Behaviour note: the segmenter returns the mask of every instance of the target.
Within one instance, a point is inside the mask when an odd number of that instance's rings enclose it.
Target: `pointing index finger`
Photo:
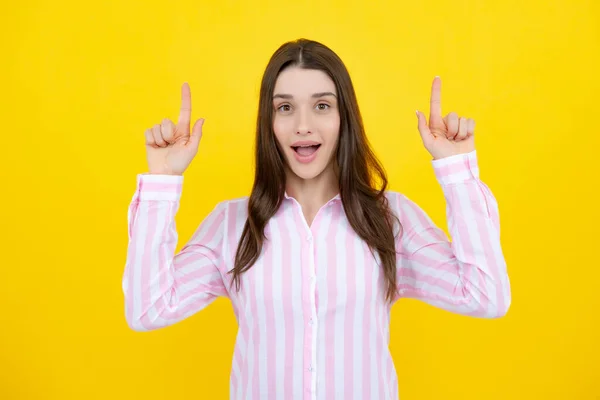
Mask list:
[[[182,86],[181,93],[181,106],[178,124],[178,127],[181,131],[183,133],[189,134],[190,130],[191,114],[191,93],[189,85],[186,81]]]
[[[433,122],[442,120],[441,97],[441,80],[439,76],[436,76],[433,81],[432,86],[431,92],[430,107],[430,120]]]

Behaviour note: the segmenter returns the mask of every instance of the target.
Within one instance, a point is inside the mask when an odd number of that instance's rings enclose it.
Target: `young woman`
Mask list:
[[[442,118],[439,77],[433,80],[429,121],[417,111],[418,127],[425,147],[433,157],[432,168],[445,196],[452,243],[424,212],[403,194],[386,190],[387,179],[366,138],[352,82],[344,64],[333,51],[316,41],[300,40],[283,44],[268,62],[261,86],[256,134],[256,171],[251,196],[220,202],[200,225],[188,243],[175,255],[178,234],[174,222],[182,191],[183,173],[197,153],[204,119],[197,120],[190,133],[191,102],[189,85],[183,84],[181,113],[177,125],[166,119],[145,132],[149,172],[137,175],[137,187],[128,212],[129,245],[123,281],[127,322],[132,329],[143,331],[169,326],[202,310],[220,295],[231,299],[239,327],[231,369],[230,398],[236,399],[398,399],[396,371],[388,348],[390,307],[400,298],[415,298],[448,311],[476,317],[497,318],[506,314],[512,297],[500,242],[498,208],[493,194],[480,179],[474,146],[474,121],[451,113]]]

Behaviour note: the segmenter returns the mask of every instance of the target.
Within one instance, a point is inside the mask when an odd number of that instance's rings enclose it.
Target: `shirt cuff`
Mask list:
[[[183,175],[167,175],[143,173],[137,175],[137,186],[136,188],[138,201],[158,200],[175,201],[179,201],[182,193]]]
[[[433,166],[437,181],[442,185],[447,185],[477,179],[479,179],[479,171],[476,150],[470,152],[451,156],[431,161]]]

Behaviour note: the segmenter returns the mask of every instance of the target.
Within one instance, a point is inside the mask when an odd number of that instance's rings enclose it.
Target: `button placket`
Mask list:
[[[309,368],[310,373],[311,371],[311,385],[310,389],[313,395],[316,393],[316,349],[317,329],[316,300],[316,288],[315,253],[315,242],[313,238],[312,230],[307,238],[309,245],[309,292],[310,308],[309,329],[311,329],[311,358]]]

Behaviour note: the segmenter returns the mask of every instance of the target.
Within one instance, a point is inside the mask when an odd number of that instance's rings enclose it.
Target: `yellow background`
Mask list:
[[[453,315],[415,301],[402,301],[393,309],[391,343],[403,400],[440,399],[600,399],[600,293],[598,166],[600,125],[598,121],[600,32],[600,7],[598,1],[410,1],[379,3],[336,1],[295,2],[173,1],[111,1],[103,2],[11,2],[3,11],[0,109],[2,113],[0,311],[0,399],[226,399],[236,327],[231,305],[223,299],[178,325],[148,333],[133,332],[125,324],[121,280],[126,254],[126,216],[137,173],[146,171],[143,131],[165,117],[177,119],[182,81],[191,83],[193,118],[207,118],[199,154],[186,174],[183,198],[177,220],[181,246],[218,200],[247,195],[252,182],[252,149],[260,77],[270,55],[282,42],[304,36],[324,42],[340,55],[351,72],[370,139],[388,172],[392,188],[416,200],[446,231],[444,200],[416,128],[415,108],[427,111],[432,77],[442,76],[442,109],[474,118],[482,179],[490,186],[500,203],[502,240],[512,284],[513,302],[508,315],[501,320],[483,320]]]

